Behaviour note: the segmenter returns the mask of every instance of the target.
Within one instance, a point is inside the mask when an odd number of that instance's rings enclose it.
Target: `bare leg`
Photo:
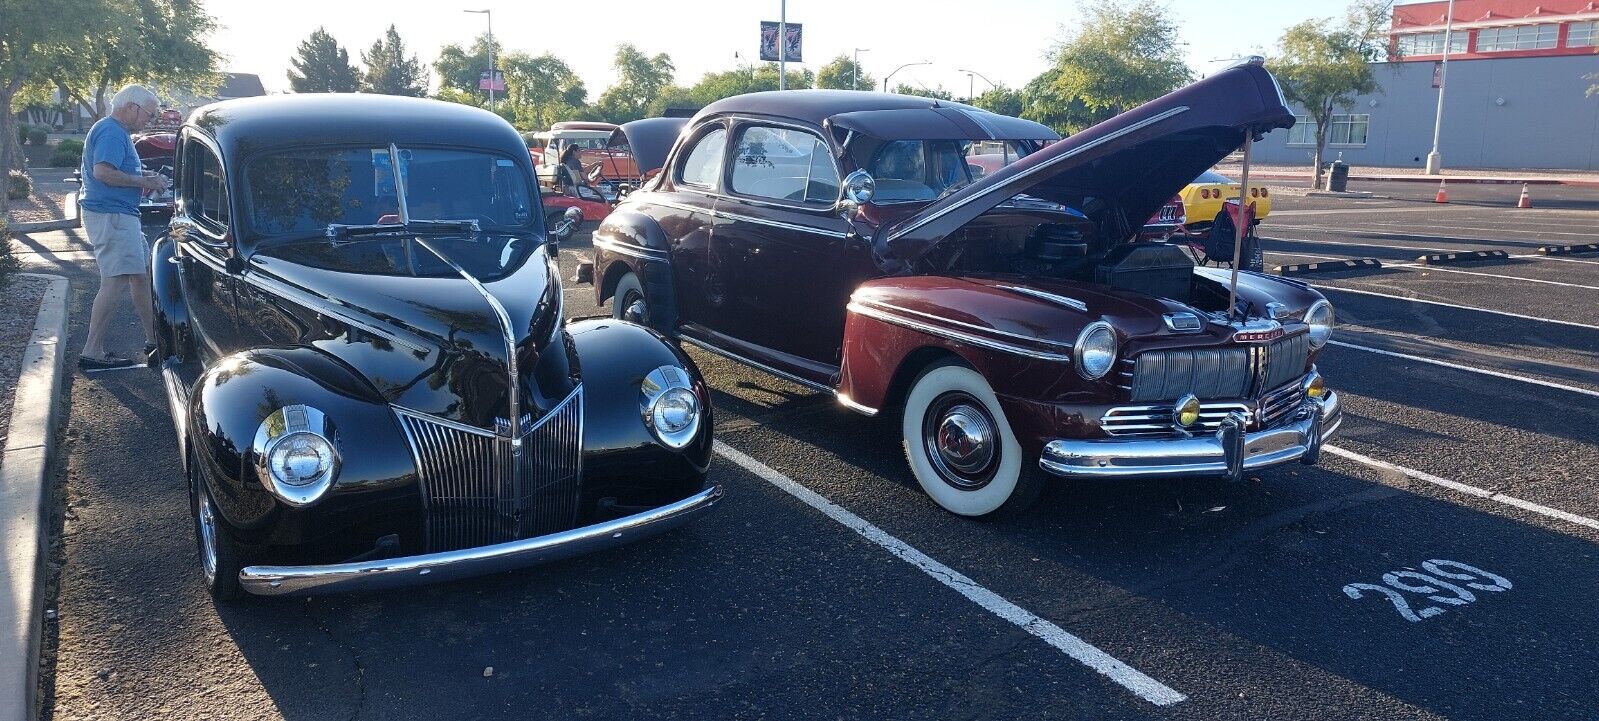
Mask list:
[[[114,276],[102,279],[96,296],[93,302],[86,340],[81,355],[97,359],[105,354],[105,349],[103,345],[106,329],[127,284],[127,279],[131,276]]]
[[[128,279],[129,290],[135,310],[143,325],[146,340],[146,344],[155,344],[157,339],[151,292],[151,285],[149,276],[144,274],[122,276]]]

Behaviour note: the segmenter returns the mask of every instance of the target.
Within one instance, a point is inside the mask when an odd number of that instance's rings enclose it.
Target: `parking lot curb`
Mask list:
[[[1558,245],[1542,246],[1537,249],[1539,253],[1545,255],[1560,255],[1578,253],[1599,252],[1599,243],[1588,243],[1590,244],[1566,245]]]
[[[80,222],[77,218],[59,220],[11,223],[7,227],[8,231],[14,233],[26,233],[70,229],[78,227]]]
[[[1360,268],[1381,268],[1381,262],[1375,258],[1361,258],[1348,260],[1276,266],[1277,273],[1284,276],[1309,274],[1320,272],[1332,272],[1343,271]]]
[[[1496,259],[1508,259],[1509,255],[1507,251],[1500,250],[1456,252],[1448,253],[1422,255],[1417,258],[1417,262],[1423,265],[1430,265]]]
[[[27,721],[36,718],[40,644],[43,627],[43,592],[46,520],[47,474],[54,446],[59,407],[58,398],[64,369],[62,344],[66,338],[68,279],[54,275],[27,273],[19,275],[49,280],[23,360],[14,395],[9,431],[0,472],[0,721]]]

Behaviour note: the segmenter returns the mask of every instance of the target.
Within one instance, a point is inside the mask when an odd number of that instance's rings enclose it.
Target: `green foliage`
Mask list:
[[[490,44],[490,38],[486,33],[477,37],[469,49],[463,49],[458,43],[444,46],[432,65],[438,79],[441,92],[446,88],[456,90],[465,95],[482,95],[486,100],[487,92],[479,89],[480,74],[491,66],[491,54],[500,61],[502,71],[506,66],[503,48],[497,40]]]
[[[953,96],[951,92],[940,87],[932,89],[921,87],[915,87],[904,84],[895,85],[894,92],[897,94],[914,95],[942,100],[953,100]]]
[[[871,90],[876,87],[876,81],[861,68],[857,68],[853,58],[841,53],[819,69],[816,73],[815,87],[833,89],[858,89]],[[858,72],[858,76],[852,76],[852,71]]]
[[[112,15],[109,0],[52,0],[47,4],[34,0],[0,0],[0,172],[23,166],[19,144],[10,142],[15,135],[17,101],[36,95],[43,97],[53,78],[61,68],[73,65],[74,55],[86,53],[85,47],[113,27],[106,19]],[[0,218],[4,213],[9,197],[0,192]]]
[[[520,127],[531,129],[546,129],[553,123],[566,118],[586,105],[587,90],[583,82],[564,61],[548,53],[534,57],[517,51],[501,58],[500,65],[506,77],[506,92],[501,107],[514,113],[514,122]]]
[[[58,141],[57,148],[58,151],[63,150],[69,152],[77,153],[81,154],[85,147],[85,141],[69,138]]]
[[[32,193],[32,182],[30,176],[20,170],[12,170],[7,173],[6,192],[6,197],[11,200],[18,200],[27,198]]]
[[[383,36],[374,42],[370,49],[361,53],[361,59],[366,68],[362,81],[363,91],[372,93],[417,97],[425,96],[428,83],[427,71],[414,54],[406,56],[404,44],[392,23]]]
[[[1316,148],[1313,158],[1315,180],[1319,182],[1327,132],[1334,109],[1351,109],[1357,95],[1380,91],[1371,63],[1383,59],[1387,45],[1387,18],[1391,16],[1391,3],[1366,0],[1353,5],[1339,24],[1327,19],[1305,21],[1288,28],[1279,41],[1279,52],[1268,59],[1267,65],[1279,82],[1286,99],[1303,107],[1316,123]]]
[[[22,270],[21,264],[12,251],[5,217],[0,214],[0,291],[8,288],[18,272]]]
[[[1003,115],[1019,117],[1023,114],[1023,103],[1021,93],[1002,85],[998,85],[972,99],[972,105]]]
[[[37,146],[41,146],[45,145],[48,139],[48,127],[41,125],[30,125],[28,131],[27,137],[30,144]]]
[[[649,57],[630,44],[621,44],[617,48],[613,63],[618,79],[615,84],[602,93],[597,103],[600,113],[612,122],[620,123],[635,120],[644,117],[651,101],[672,82],[675,69],[670,57],[664,53]]]
[[[323,27],[318,27],[310,36],[299,44],[297,55],[290,60],[292,68],[287,74],[293,93],[341,93],[356,92],[360,87],[360,72],[350,61],[349,53]]]
[[[1050,52],[1052,85],[1047,92],[1034,93],[1034,101],[1044,105],[1033,110],[1039,115],[1065,119],[1072,131],[1086,126],[1082,117],[1069,106],[1076,100],[1088,112],[1088,126],[1163,95],[1190,81],[1193,75],[1181,57],[1177,22],[1167,7],[1146,2],[1131,4],[1123,0],[1099,0],[1083,8],[1088,18],[1079,29]]]
[[[81,164],[84,144],[81,140],[67,139],[59,142],[49,158],[49,166],[56,168],[67,168],[76,167]]]
[[[18,145],[24,144],[28,142],[28,133],[30,132],[31,124],[18,122],[16,126],[16,134]]]
[[[103,17],[97,18],[85,41],[60,57],[50,74],[50,80],[64,90],[70,99],[99,118],[111,111],[107,105],[118,88],[131,82],[190,90],[200,94],[210,93],[222,80],[217,70],[222,57],[206,45],[206,38],[215,28],[214,19],[206,13],[200,0],[133,0],[125,2],[106,2],[102,7]]]

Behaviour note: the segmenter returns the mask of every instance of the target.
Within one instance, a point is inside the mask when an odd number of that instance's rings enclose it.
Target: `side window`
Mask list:
[[[225,180],[220,161],[208,146],[190,139],[185,146],[184,159],[187,190],[186,206],[191,213],[215,225],[218,229],[225,230],[230,223],[230,213]]]
[[[679,181],[685,184],[715,189],[725,152],[726,130],[718,129],[705,134],[699,139],[682,164],[679,173]]]
[[[826,144],[819,137],[801,130],[760,126],[750,126],[740,131],[731,172],[731,189],[738,194],[804,203],[832,203],[837,199],[839,181]]]

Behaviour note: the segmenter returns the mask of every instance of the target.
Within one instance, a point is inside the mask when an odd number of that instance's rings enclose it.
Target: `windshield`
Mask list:
[[[250,163],[246,175],[247,214],[253,229],[263,236],[300,235],[325,231],[329,224],[368,225],[400,222],[399,206],[388,148],[300,148],[263,156]],[[477,220],[484,228],[523,229],[532,221],[531,194],[523,172],[508,158],[480,151],[435,149],[400,149],[398,153],[405,185],[409,217],[413,220]]]
[[[924,140],[901,140],[887,143],[878,152],[869,171],[876,182],[874,203],[930,201],[994,172],[1025,156],[1027,152],[1026,145],[1016,141]]]

